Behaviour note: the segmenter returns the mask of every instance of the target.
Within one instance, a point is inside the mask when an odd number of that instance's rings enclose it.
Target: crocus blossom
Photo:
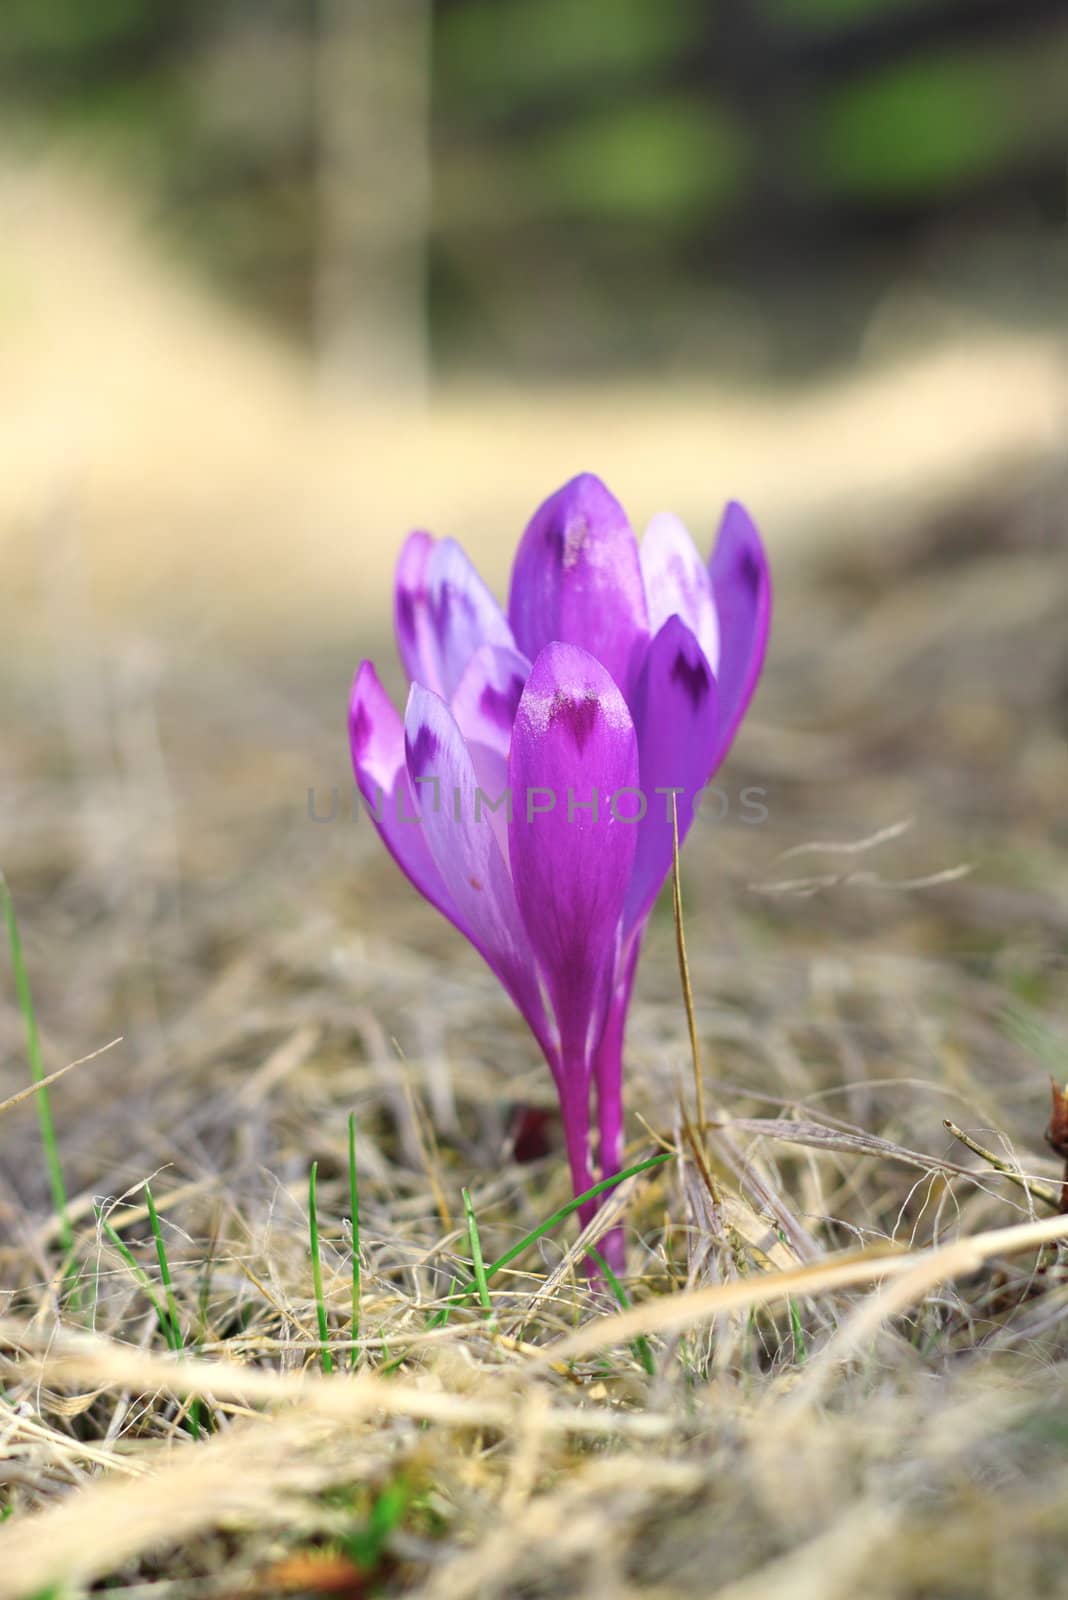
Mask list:
[[[624,1029],[643,932],[672,862],[674,805],[681,841],[692,823],[698,796],[725,756],[755,688],[764,658],[770,619],[770,580],[760,537],[742,506],[728,504],[707,566],[680,520],[667,514],[652,519],[640,546],[623,509],[598,478],[584,473],[548,498],[529,523],[515,558],[507,610],[502,609],[457,543],[413,532],[400,554],[395,589],[396,642],[411,685],[403,722],[368,660],[361,663],[351,692],[349,731],[356,782],[386,846],[415,887],[478,948],[526,1020],[556,1080],[574,1192],[591,1188],[591,1100],[596,1104],[600,1177],[619,1172],[623,1138],[622,1071]],[[622,1239],[616,1232],[604,1247],[613,1266],[622,1266]]]

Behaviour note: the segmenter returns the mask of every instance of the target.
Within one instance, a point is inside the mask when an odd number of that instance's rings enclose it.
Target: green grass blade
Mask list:
[[[487,1281],[519,1257],[528,1247],[550,1232],[587,1202],[630,1178],[660,1166],[674,1158],[673,1152],[661,1152],[599,1182],[583,1193],[567,1202],[484,1270]],[[478,1285],[473,1281],[450,1297],[442,1309],[433,1320],[431,1326],[441,1326],[447,1322],[451,1308],[465,1303],[478,1291]]]
[[[184,1345],[180,1319],[169,1264],[158,1215],[149,1184],[144,1185],[147,1205],[167,1307],[169,1326],[169,1342],[175,1353],[180,1353]],[[200,1438],[202,1413],[199,1397],[192,1397],[189,1408],[189,1429],[195,1439]]]
[[[402,1477],[385,1486],[372,1505],[366,1527],[341,1538],[341,1548],[364,1574],[373,1574],[385,1554],[390,1537],[401,1525],[408,1510],[412,1493],[406,1481]]]
[[[0,902],[6,922],[17,998],[25,1025],[30,1072],[34,1083],[41,1084],[46,1075],[43,1068],[35,1011],[23,956],[14,903],[4,876],[0,872]],[[67,1198],[48,1090],[42,1086],[36,1096],[42,1145],[56,1214],[59,1220],[59,1235],[64,1251],[73,1247],[73,1231],[69,1219]]]
[[[788,1299],[788,1310],[794,1347],[795,1358],[800,1366],[805,1364],[807,1353],[806,1344],[797,1303],[791,1295]],[[776,1232],[781,1243],[786,1247],[787,1239],[785,1233],[781,1228],[777,1228]]]
[[[173,1291],[173,1284],[158,1215],[149,1185],[146,1181],[144,1189],[151,1229],[153,1234],[167,1308],[168,1341],[174,1351],[180,1351],[183,1343],[180,1321]]]
[[[611,1292],[621,1309],[628,1310],[631,1306],[631,1300],[617,1275],[600,1253],[591,1246],[586,1249],[588,1255],[600,1269]],[[655,1364],[651,1348],[645,1336],[641,1335],[632,1342],[631,1349],[636,1358],[650,1377],[655,1376]]]
[[[472,1258],[474,1278],[479,1300],[488,1320],[493,1320],[494,1315],[488,1287],[487,1278],[477,1221],[469,1191],[465,1187],[461,1191],[467,1226]]]
[[[359,1202],[355,1142],[355,1112],[348,1118],[348,1169],[351,1223],[351,1334],[353,1345],[350,1360],[351,1367],[354,1371],[360,1362],[357,1345],[360,1325],[360,1297],[361,1291]]]
[[[789,1314],[796,1361],[800,1365],[804,1365],[807,1358],[807,1348],[797,1303],[792,1296],[788,1299]]]
[[[98,1225],[112,1246],[120,1256],[135,1278],[155,1311],[162,1332],[169,1346],[173,1349],[170,1319],[166,1308],[157,1297],[153,1284],[124,1241],[105,1217],[101,1208],[96,1206],[95,1213]]]
[[[333,1356],[328,1348],[329,1332],[322,1283],[322,1271],[317,1214],[317,1171],[318,1161],[312,1163],[309,1175],[309,1223],[312,1270],[317,1319],[321,1346],[321,1363],[324,1374],[333,1374]]]

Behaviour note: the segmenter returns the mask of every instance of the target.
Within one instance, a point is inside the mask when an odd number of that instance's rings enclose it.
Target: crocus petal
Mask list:
[[[470,939],[470,929],[456,906],[429,851],[420,822],[405,763],[404,728],[398,713],[380,682],[372,662],[364,660],[356,674],[350,699],[348,719],[351,755],[357,785],[384,844],[417,890]]]
[[[444,698],[452,697],[472,656],[484,644],[514,648],[513,635],[500,606],[460,546],[450,538],[436,544],[427,567],[430,618]]]
[[[410,534],[402,549],[395,572],[394,604],[395,628],[399,657],[409,681],[418,681],[440,693],[442,689],[430,615],[427,569],[435,547],[435,540],[427,532],[417,531]]]
[[[560,1031],[564,1075],[588,1075],[590,1056],[607,1004],[611,972],[618,949],[619,922],[636,846],[636,828],[617,818],[610,801],[621,790],[638,788],[637,740],[624,697],[604,667],[586,651],[570,644],[552,643],[536,658],[515,718],[509,764],[514,807],[509,839],[512,873],[524,925],[543,972]],[[633,797],[619,800],[619,814],[626,816]],[[581,808],[595,796],[597,813]]]
[[[530,661],[514,649],[497,645],[483,645],[472,656],[452,698],[451,709],[469,746],[473,741],[494,750],[507,759],[516,710],[531,669]]]
[[[410,681],[419,683],[450,700],[473,654],[484,643],[507,647],[515,646],[512,633],[499,605],[460,546],[451,538],[436,542],[424,533],[413,533],[404,546],[396,573],[395,605],[398,648]]]
[[[709,772],[709,777],[726,754],[754,692],[765,658],[771,613],[771,581],[766,555],[757,529],[742,505],[732,501],[725,510],[710,562],[710,572],[720,631],[720,658],[717,672],[720,706],[720,726]]]
[[[515,713],[530,671],[530,661],[514,650],[500,646],[482,645],[470,660],[451,702],[451,708],[471,756],[479,786],[492,803],[486,807],[504,857],[508,861],[508,814],[501,799],[508,787],[508,756]]]
[[[489,821],[477,799],[478,781],[463,736],[451,711],[437,695],[417,684],[411,687],[405,721],[405,748],[408,775],[416,792],[427,847],[463,920],[467,936],[498,976],[541,1043],[549,1038],[529,944],[520,918],[512,882]]]
[[[640,562],[649,611],[650,632],[655,635],[672,614],[681,617],[695,636],[708,664],[715,674],[719,660],[719,630],[709,571],[700,556],[688,530],[679,518],[670,513],[663,513],[650,520],[640,547]]]
[[[626,695],[648,635],[648,615],[636,540],[622,507],[597,477],[583,473],[546,500],[529,523],[514,561],[508,613],[517,644],[532,660],[543,647],[554,641],[583,646],[600,662]]]
[[[637,734],[642,791],[647,807],[637,830],[637,849],[624,912],[624,939],[646,917],[670,869],[673,855],[671,796],[657,790],[681,790],[676,799],[680,846],[694,817],[694,798],[706,781],[718,737],[718,698],[716,681],[692,630],[675,614],[666,621],[649,646],[632,701]]]

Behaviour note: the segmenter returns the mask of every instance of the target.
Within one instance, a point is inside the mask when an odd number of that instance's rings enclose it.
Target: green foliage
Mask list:
[[[598,112],[548,134],[516,160],[531,189],[540,195],[547,208],[593,217],[662,221],[718,210],[739,192],[746,169],[746,136],[723,111],[702,102],[665,99]]]
[[[159,27],[169,9],[164,0],[94,0],[91,5],[82,0],[5,0],[0,38],[4,58],[21,61],[29,67],[61,65],[75,68],[87,54],[115,48],[149,36]]]
[[[850,189],[894,194],[936,188],[979,172],[1004,151],[1008,128],[999,110],[998,71],[994,62],[917,62],[876,80],[852,85],[829,101],[820,146],[821,159],[832,177]]]
[[[1010,53],[987,51],[922,59],[853,83],[830,96],[817,111],[810,147],[810,172],[815,181],[876,198],[925,195],[981,177],[1026,149],[1038,147],[1063,121],[1063,73],[1068,67],[1068,37],[1062,36],[1039,49]]]
[[[618,81],[640,82],[651,72],[677,57],[698,30],[700,12],[691,4],[662,5],[661,0],[487,0],[470,0],[463,6],[442,13],[437,30],[436,65],[443,93],[456,102],[468,120],[483,114],[512,113],[540,99],[557,100],[578,90],[592,99]]]

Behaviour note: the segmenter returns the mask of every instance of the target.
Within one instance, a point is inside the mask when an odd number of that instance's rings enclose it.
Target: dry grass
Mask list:
[[[306,790],[348,792],[340,713],[350,661],[331,649],[269,670],[92,641],[69,616],[39,655],[6,663],[2,683],[12,805],[0,816],[0,859],[15,894],[49,1072],[86,1057],[51,1087],[76,1244],[65,1268],[26,1082],[22,1021],[6,978],[0,988],[0,1505],[0,1595],[78,1594],[98,1585],[131,1597],[410,1593],[446,1600],[536,1597],[1012,1597],[1063,1593],[1068,1452],[1068,1220],[1056,1214],[1061,1169],[1043,1145],[1050,1071],[1066,1076],[1065,710],[1068,700],[1063,500],[1053,473],[1022,499],[973,507],[893,548],[847,550],[780,599],[775,654],[754,724],[723,777],[732,817],[697,827],[683,858],[687,937],[710,1128],[698,1138],[669,906],[656,913],[628,1046],[633,1155],[662,1144],[676,1156],[626,1188],[630,1312],[589,1289],[567,1222],[492,1280],[493,1326],[473,1300],[441,1327],[433,1314],[471,1269],[460,1187],[470,1187],[488,1258],[508,1248],[567,1198],[561,1152],[514,1160],[515,1107],[552,1107],[550,1083],[521,1027],[474,956],[398,880],[364,823],[308,821]],[[350,1352],[347,1123],[356,1114],[363,1271],[358,1371],[322,1376],[308,1247],[307,1168],[317,1159],[325,1293],[335,1363]],[[187,1353],[169,1353],[141,1275],[160,1288],[143,1187],[151,1180]],[[736,821],[746,784],[767,789],[765,825]],[[1000,1159],[1001,1172],[945,1130],[947,1117]]]

